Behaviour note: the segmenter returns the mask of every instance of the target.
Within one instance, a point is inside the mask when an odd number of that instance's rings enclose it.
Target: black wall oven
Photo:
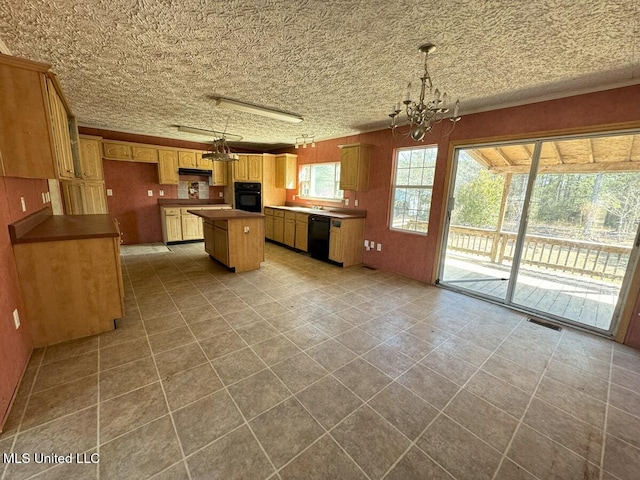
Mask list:
[[[234,208],[251,212],[262,212],[261,189],[261,183],[235,182],[234,185],[235,199],[235,203]]]

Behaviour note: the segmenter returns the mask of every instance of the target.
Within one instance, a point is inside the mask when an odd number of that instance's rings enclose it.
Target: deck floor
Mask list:
[[[620,285],[548,271],[527,266],[521,269],[512,302],[520,307],[528,308],[560,317],[594,328],[606,331],[610,328],[612,316],[617,302],[620,289]],[[444,272],[440,282],[459,288],[504,300],[506,294],[511,264],[498,265],[489,263],[482,259],[449,254],[446,259]]]

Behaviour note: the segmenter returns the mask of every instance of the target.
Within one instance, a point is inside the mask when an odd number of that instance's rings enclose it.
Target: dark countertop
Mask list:
[[[224,204],[224,199],[190,199],[168,198],[161,198],[156,202],[161,206],[194,206],[199,205],[203,206],[214,205],[219,205]]]
[[[119,237],[119,233],[111,216],[107,214],[85,215],[50,215],[50,209],[44,209],[9,226],[12,244],[45,242],[97,238]]]
[[[249,212],[241,210],[229,209],[220,209],[218,210],[188,210],[188,213],[201,217],[205,220],[230,220],[246,218],[264,218],[263,214],[255,212]]]
[[[362,211],[354,210],[347,212],[333,211],[329,209],[314,209],[305,207],[283,206],[267,206],[266,208],[278,209],[300,213],[304,213],[329,217],[332,218],[344,219],[361,218],[366,218],[366,211]]]
[[[222,209],[231,209],[233,205],[223,203],[211,204],[185,204],[177,202],[175,203],[160,204],[160,208],[195,208],[208,207]]]

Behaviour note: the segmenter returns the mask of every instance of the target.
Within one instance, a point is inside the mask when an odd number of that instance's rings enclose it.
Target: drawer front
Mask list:
[[[296,217],[295,218],[297,222],[309,223],[308,222],[308,220],[309,214],[303,213],[296,213]]]
[[[188,212],[188,210],[201,210],[201,208],[199,207],[195,207],[195,206],[193,207],[181,208],[181,214],[185,215],[187,214],[191,215]]]
[[[180,208],[164,208],[164,211],[165,215],[180,215]]]
[[[227,221],[225,220],[216,220],[213,222],[214,226],[214,227],[221,228],[227,230]]]
[[[273,216],[274,214],[274,210],[270,208],[265,207],[264,210],[264,214],[267,216]]]
[[[285,211],[283,210],[278,209],[274,209],[274,216],[277,217],[284,217],[285,215]]]
[[[295,222],[296,216],[296,212],[289,211],[285,211],[285,219],[290,220],[294,220]]]

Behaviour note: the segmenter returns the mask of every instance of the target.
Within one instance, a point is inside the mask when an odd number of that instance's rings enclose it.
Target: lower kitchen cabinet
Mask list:
[[[182,240],[194,240],[203,239],[203,233],[202,220],[198,217],[191,214],[186,211],[188,209],[182,209],[181,216]]]
[[[264,208],[265,220],[265,238],[273,241],[274,229],[274,215],[273,210],[269,208]]]
[[[329,251],[329,259],[339,263],[346,267],[362,263],[364,231],[364,219],[359,218],[353,219],[331,219]]]
[[[295,232],[295,248],[302,251],[307,252],[308,250],[308,219],[309,215],[304,213],[296,213]]]
[[[285,223],[284,214],[285,212],[281,210],[275,210],[274,213],[273,241],[281,243],[284,243],[284,221]]]
[[[225,265],[229,266],[229,250],[228,229],[226,221],[215,221],[213,231],[214,253],[213,257]]]
[[[285,212],[284,227],[283,243],[288,246],[293,248],[295,245],[295,233],[296,229],[295,212]]]

